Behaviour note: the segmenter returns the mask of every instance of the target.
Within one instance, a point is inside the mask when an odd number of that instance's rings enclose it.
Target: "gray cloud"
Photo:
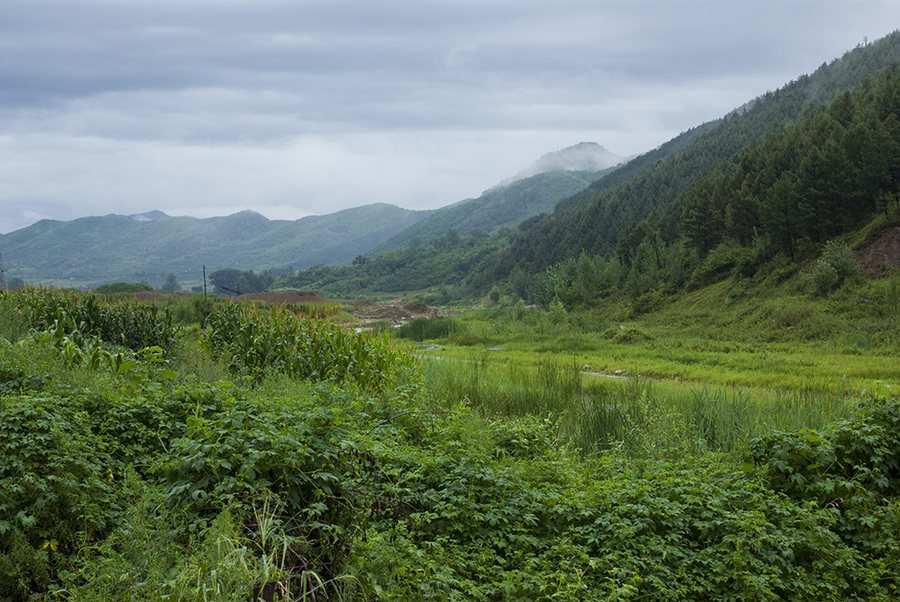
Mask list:
[[[634,0],[387,0],[381,3],[343,0],[13,0],[6,3],[0,26],[0,199],[0,232],[7,232],[46,217],[60,219],[113,212],[136,213],[158,208],[172,214],[216,215],[251,207],[272,218],[295,218],[372,202],[389,202],[411,208],[433,208],[475,195],[525,167],[545,153],[590,139],[623,156],[652,149],[682,131],[715,117],[840,55],[868,37],[873,40],[895,29],[900,9],[893,0],[764,0],[757,2]]]

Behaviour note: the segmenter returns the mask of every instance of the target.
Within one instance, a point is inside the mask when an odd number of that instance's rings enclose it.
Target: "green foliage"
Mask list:
[[[403,440],[381,449],[376,458],[379,484],[385,496],[396,501],[374,515],[366,539],[357,545],[360,566],[353,569],[365,597],[412,599],[567,599],[571,600],[633,598],[696,600],[717,599],[836,599],[887,595],[894,577],[891,566],[871,567],[865,555],[846,545],[830,530],[835,521],[831,512],[796,503],[765,488],[753,475],[710,458],[683,463],[639,462],[632,466],[614,462],[587,463],[577,467],[559,461],[542,441],[544,428],[536,423],[518,423],[513,450],[529,450],[518,463],[502,452],[493,456],[483,453],[491,428],[474,423],[464,411],[436,424],[418,443]],[[496,434],[507,440],[512,434],[506,429]]]
[[[197,415],[188,419],[185,435],[160,457],[157,470],[166,480],[166,495],[170,504],[189,509],[198,517],[217,516],[226,508],[237,508],[245,513],[265,495],[280,504],[277,514],[286,533],[291,534],[290,549],[297,558],[281,560],[319,574],[337,576],[342,570],[353,534],[354,510],[342,493],[350,450],[336,443],[344,438],[334,427],[334,417],[331,408],[312,409],[300,406],[261,408],[254,402],[238,403],[208,420]]]
[[[547,308],[553,300],[560,300],[567,309],[593,305],[600,300],[613,294],[623,285],[624,275],[618,260],[607,260],[598,256],[592,256],[582,253],[577,259],[569,258],[547,269],[534,280],[534,296],[536,303]]]
[[[3,357],[7,354],[0,353],[0,397],[21,392],[38,391],[44,386],[44,379],[36,375],[30,374],[26,367],[22,361],[11,358]]]
[[[730,241],[720,244],[710,251],[701,265],[692,273],[690,286],[697,287],[715,282],[730,275],[744,276],[752,274],[755,270],[754,257],[753,251],[748,247],[744,247]]]
[[[116,464],[105,441],[89,429],[89,416],[82,410],[52,396],[7,396],[0,399],[0,446],[4,459],[0,466],[0,540],[7,543],[0,544],[0,596],[24,599],[30,591],[45,591],[61,562],[85,543],[106,536],[113,524],[113,516],[121,508],[112,479]]]
[[[836,289],[849,277],[856,275],[859,270],[858,265],[852,252],[845,246],[838,244],[833,241],[828,241],[820,258],[813,268],[810,275],[813,286],[817,293],[824,296]]]
[[[232,295],[263,292],[271,288],[276,279],[275,275],[269,270],[256,274],[253,269],[244,271],[231,268],[225,268],[213,272],[208,275],[209,282],[216,288],[216,293],[226,295]]]
[[[181,297],[169,301],[167,307],[172,317],[173,322],[180,326],[185,326],[191,324],[196,324],[203,328],[209,315],[213,312],[215,307],[221,301],[217,296],[197,294],[187,298]]]
[[[159,290],[163,291],[172,292],[181,291],[181,287],[182,288],[177,279],[177,276],[173,273],[169,273],[166,277],[166,279],[162,285],[161,285]]]
[[[900,408],[884,386],[865,393],[856,414],[845,412],[849,385],[829,395],[814,385],[784,393],[695,386],[645,378],[604,378],[608,365],[582,366],[582,352],[630,367],[636,353],[652,354],[681,367],[715,361],[721,378],[750,364],[778,364],[787,370],[811,368],[801,348],[759,342],[750,328],[759,319],[760,332],[779,330],[779,341],[800,341],[798,331],[826,323],[825,309],[851,306],[851,295],[871,295],[872,304],[858,303],[861,316],[877,308],[883,325],[893,320],[891,275],[877,282],[851,282],[828,298],[756,298],[734,283],[691,292],[684,314],[662,310],[618,326],[628,301],[586,314],[564,307],[566,327],[548,328],[548,313],[503,307],[453,319],[488,348],[453,362],[449,344],[417,380],[412,360],[389,345],[386,335],[361,334],[298,316],[290,308],[221,302],[208,320],[206,345],[252,378],[211,384],[199,374],[168,375],[169,369],[212,360],[190,342],[126,356],[138,362],[124,373],[69,367],[81,374],[78,386],[63,385],[64,361],[48,362],[53,378],[32,358],[55,349],[55,342],[112,350],[85,329],[46,328],[47,344],[0,342],[0,514],[0,598],[230,600],[264,599],[767,600],[884,600],[895,594],[900,572]],[[303,383],[287,366],[306,352],[323,359],[324,384]],[[528,337],[533,347],[517,356],[492,346],[500,339],[517,346],[514,336]],[[872,353],[864,359],[873,371],[886,371]],[[747,338],[730,340],[739,327]]]
[[[553,299],[548,306],[548,315],[551,323],[557,325],[562,325],[568,323],[568,314],[562,302],[557,298]]]
[[[900,565],[900,546],[896,535],[900,532],[900,505],[896,502],[900,491],[900,403],[878,391],[865,396],[855,417],[835,423],[822,432],[807,430],[790,433],[778,433],[753,441],[750,453],[752,460],[766,468],[770,487],[785,493],[793,499],[809,501],[832,512],[835,517],[834,531],[850,545],[880,558],[896,572]]]
[[[403,250],[393,250],[362,264],[338,266],[317,265],[280,279],[273,285],[277,288],[311,288],[333,297],[354,296],[372,291],[397,293],[422,290],[437,287],[437,294],[434,298],[446,303],[470,296],[483,289],[487,291],[496,281],[495,273],[503,272],[503,266],[497,265],[496,252],[507,243],[509,232],[499,231],[488,239],[474,234],[460,235],[459,241],[453,236],[447,244],[424,246],[418,243]]]

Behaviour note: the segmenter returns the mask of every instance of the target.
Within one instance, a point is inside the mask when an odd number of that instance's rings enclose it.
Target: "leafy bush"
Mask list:
[[[240,509],[245,516],[261,498],[274,500],[284,506],[277,513],[283,520],[282,528],[293,537],[290,543],[291,558],[281,559],[290,567],[313,571],[330,579],[342,571],[350,545],[354,515],[353,507],[342,493],[347,456],[336,443],[343,438],[333,425],[333,415],[329,407],[312,410],[295,406],[263,409],[256,402],[238,402],[233,407],[208,419],[197,416],[188,417],[186,434],[173,442],[169,450],[160,457],[157,471],[165,478],[169,502],[183,508],[190,508],[197,517],[214,517],[227,508]]]
[[[753,475],[709,456],[684,462],[639,462],[631,466],[614,462],[568,464],[546,449],[539,425],[524,423],[497,431],[498,442],[507,442],[499,454],[485,454],[483,437],[493,437],[493,428],[476,425],[464,411],[435,423],[415,442],[403,438],[377,448],[374,483],[387,503],[374,507],[366,538],[356,545],[359,560],[350,569],[358,580],[361,598],[466,600],[470,599],[569,600],[633,599],[706,600],[713,599],[864,599],[890,592],[891,567],[870,566],[868,557],[843,543],[833,531],[834,514],[769,491]]]
[[[752,442],[750,455],[754,462],[765,467],[770,487],[802,502],[810,502],[831,512],[836,522],[834,530],[846,543],[866,553],[880,557],[895,574],[900,574],[900,505],[897,500],[900,495],[900,402],[871,394],[862,401],[855,418],[836,423],[822,432],[807,430],[789,433],[779,432]]]
[[[639,315],[654,312],[663,306],[663,298],[659,291],[655,289],[642,294],[632,302],[631,311],[632,315]]]
[[[689,283],[689,288],[697,288],[714,282],[727,276],[736,274],[746,276],[752,274],[756,266],[756,260],[753,249],[729,241],[720,244],[711,250],[701,265],[694,270]]]
[[[557,325],[562,325],[568,323],[568,314],[564,305],[557,297],[550,302],[548,308],[548,315],[551,323]]]
[[[104,537],[113,526],[115,513],[122,507],[115,492],[114,473],[118,468],[107,443],[89,429],[89,415],[63,399],[51,395],[38,397],[26,396],[8,396],[0,399],[0,446],[4,460],[0,465],[0,576],[0,597],[24,599],[29,592],[46,590],[52,578],[65,559],[86,543]]]
[[[22,393],[32,391],[39,391],[42,387],[44,383],[44,378],[29,373],[21,363],[10,358],[5,358],[0,355],[0,397],[17,393]]]
[[[851,250],[847,247],[833,241],[827,241],[821,256],[811,271],[810,278],[816,292],[820,295],[826,295],[839,287],[847,278],[858,274],[859,267]]]

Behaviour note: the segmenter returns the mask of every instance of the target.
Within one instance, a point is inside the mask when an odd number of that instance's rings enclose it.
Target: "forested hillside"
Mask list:
[[[781,128],[759,145],[755,142],[708,174],[698,176],[668,207],[628,228],[613,253],[603,258],[584,255],[557,263],[537,279],[536,296],[545,303],[556,297],[569,306],[590,303],[614,290],[623,290],[632,300],[653,292],[657,296],[682,288],[701,286],[729,276],[746,277],[761,273],[787,276],[812,259],[821,257],[811,270],[812,286],[820,295],[831,291],[856,269],[846,236],[868,225],[870,231],[857,234],[854,239],[858,247],[900,221],[900,121],[900,68],[893,65],[850,92],[843,93],[833,102],[810,111],[794,126]]]
[[[516,263],[531,273],[583,250],[591,254],[610,254],[631,226],[671,203],[700,176],[709,173],[753,142],[761,142],[778,130],[796,121],[807,111],[854,87],[900,59],[900,36],[896,33],[869,46],[856,48],[840,59],[822,66],[810,76],[803,76],[774,92],[769,92],[729,115],[690,146],[626,180],[614,188],[605,189],[612,181],[599,183],[576,197],[562,203],[554,213],[532,223],[509,250]]]
[[[538,174],[514,182],[489,189],[476,199],[470,199],[436,210],[406,229],[370,250],[365,255],[371,257],[377,257],[389,251],[408,248],[414,241],[425,244],[444,235],[448,230],[453,229],[462,235],[478,231],[489,234],[503,227],[513,227],[525,220],[550,210],[561,200],[579,192],[595,181],[613,172],[615,167],[600,171],[579,171],[557,170]]]
[[[441,291],[440,297],[482,296],[496,286],[514,298],[548,302],[557,296],[568,303],[587,303],[618,290],[635,299],[653,290],[661,294],[690,283],[710,282],[736,271],[747,276],[768,265],[797,266],[821,252],[826,242],[865,224],[878,212],[891,219],[897,193],[897,79],[895,63],[900,59],[900,34],[895,33],[873,44],[859,48],[774,92],[766,93],[717,122],[706,124],[631,162],[557,205],[555,211],[526,220],[515,230],[505,229],[484,240],[463,239],[451,231],[432,245],[396,251],[364,264],[334,270],[319,266],[285,284],[317,287],[334,294],[373,291],[399,292],[434,287]]]

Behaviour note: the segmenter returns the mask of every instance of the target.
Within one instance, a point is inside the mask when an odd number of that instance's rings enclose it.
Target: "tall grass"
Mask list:
[[[726,387],[715,388],[672,381],[655,381],[633,377],[618,379],[587,375],[572,367],[562,367],[545,361],[536,367],[492,362],[484,356],[467,360],[432,360],[425,365],[425,381],[432,395],[450,405],[465,401],[486,417],[507,417],[534,416],[551,419],[560,443],[587,455],[616,451],[632,458],[673,458],[688,454],[711,452],[741,455],[750,439],[778,430],[818,428],[837,419],[849,416],[854,406],[851,393],[844,386],[827,390],[819,386],[785,392],[759,391]]]

